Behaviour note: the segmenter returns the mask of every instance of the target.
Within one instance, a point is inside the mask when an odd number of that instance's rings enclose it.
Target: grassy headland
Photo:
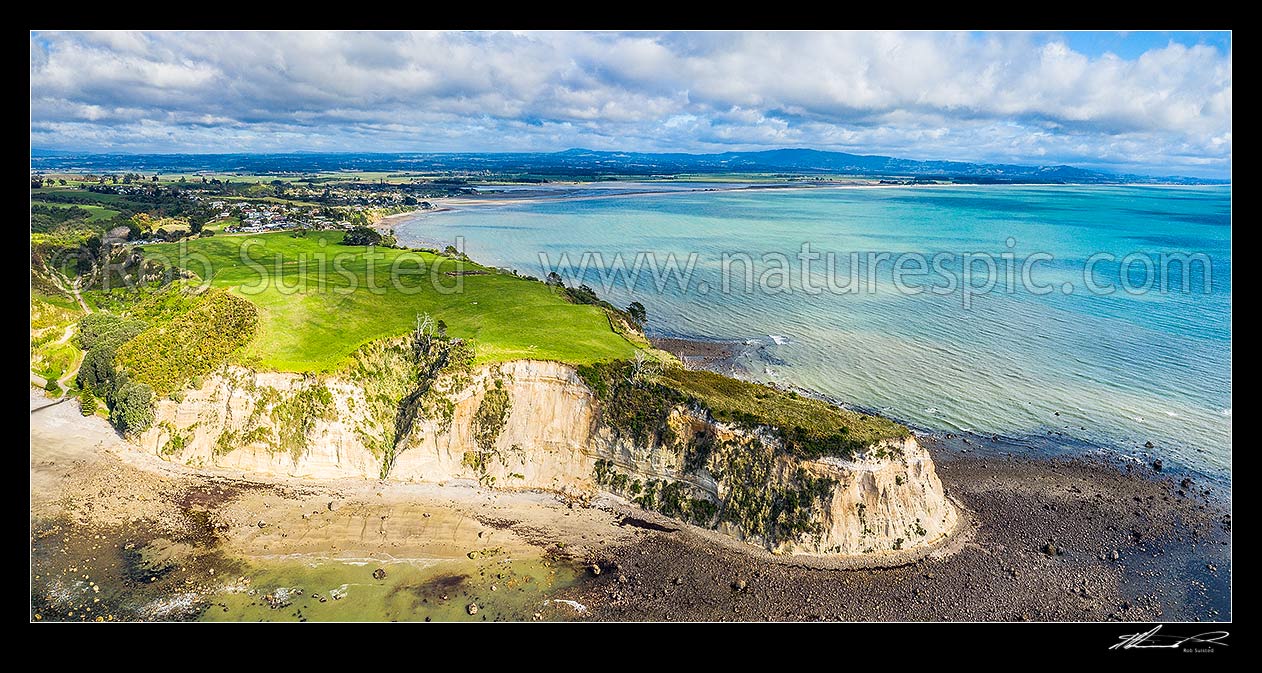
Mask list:
[[[244,349],[243,360],[278,371],[321,372],[334,370],[359,347],[376,339],[404,334],[415,328],[417,315],[426,313],[446,324],[449,336],[473,340],[480,363],[525,358],[554,360],[576,364],[631,357],[637,348],[613,330],[603,311],[596,306],[572,304],[551,287],[466,260],[422,251],[338,245],[345,233],[338,231],[315,231],[303,236],[279,233],[245,237],[200,238],[183,243],[145,246],[145,254],[152,259],[200,256],[208,265],[180,264],[197,273],[207,272],[212,286],[225,288],[259,307],[259,335]]]
[[[775,428],[785,450],[799,457],[848,456],[874,442],[907,434],[900,425],[779,390],[706,372],[684,370],[667,354],[653,350],[638,328],[644,321],[644,306],[613,307],[585,286],[567,287],[560,276],[540,281],[478,264],[453,250],[442,252],[391,248],[392,237],[362,227],[381,213],[432,204],[419,200],[466,192],[467,182],[449,177],[334,175],[265,181],[262,176],[95,177],[70,175],[32,181],[32,373],[67,383],[78,368],[71,393],[108,416],[123,430],[139,430],[151,423],[154,399],[179,396],[226,362],[257,369],[320,375],[358,372],[371,360],[367,379],[382,380],[383,427],[392,425],[410,391],[440,373],[434,367],[424,368],[397,337],[416,333],[420,315],[429,316],[432,334],[446,343],[460,343],[469,365],[523,359],[551,360],[576,365],[602,405],[604,421],[640,440],[671,442],[665,416],[677,404],[699,405],[721,422]],[[248,222],[253,229],[282,229],[245,235],[222,235]],[[346,245],[348,234],[361,243],[367,231],[380,245]],[[696,452],[699,466],[711,451]]]

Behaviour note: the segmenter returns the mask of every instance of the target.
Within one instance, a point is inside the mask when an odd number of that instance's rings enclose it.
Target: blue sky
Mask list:
[[[113,152],[454,151],[552,151],[575,147],[617,150],[705,152],[801,147],[913,158],[1074,165],[1127,172],[1225,177],[1231,170],[1231,34],[1226,32],[1035,33],[865,32],[616,33],[594,32],[265,33],[249,32],[43,32],[30,34],[31,144],[37,148]]]
[[[1188,47],[1203,45],[1215,47],[1222,53],[1229,53],[1231,32],[1192,31],[1078,31],[1052,34],[1064,40],[1069,47],[1089,57],[1099,57],[1107,53],[1112,53],[1124,59],[1135,59],[1150,50],[1163,48],[1172,42]]]

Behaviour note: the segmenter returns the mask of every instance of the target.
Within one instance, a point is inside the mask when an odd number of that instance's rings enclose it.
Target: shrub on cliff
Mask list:
[[[660,382],[704,407],[718,420],[748,426],[767,426],[774,429],[781,439],[786,451],[798,457],[810,459],[828,456],[848,457],[882,440],[904,438],[910,433],[907,428],[886,418],[856,412],[819,400],[706,371],[677,368],[662,372]]]
[[[666,420],[671,410],[684,399],[675,391],[638,375],[635,364],[627,361],[616,361],[579,367],[577,372],[601,402],[601,419],[616,431],[642,444],[654,441],[669,443],[674,436]]]
[[[158,395],[165,396],[181,388],[194,378],[208,374],[226,361],[229,356],[252,340],[258,328],[258,312],[253,303],[216,288],[204,294],[189,311],[164,324],[157,325],[143,332],[119,348],[116,359],[118,366],[126,368],[135,382],[148,384]]]

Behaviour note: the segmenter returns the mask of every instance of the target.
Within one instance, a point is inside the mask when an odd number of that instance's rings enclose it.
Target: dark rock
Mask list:
[[[1054,556],[1061,552],[1056,546],[1049,542],[1044,545],[1040,550],[1048,556]]]
[[[1150,441],[1146,441],[1144,445],[1145,448],[1150,449],[1155,448],[1154,444]]]
[[[1161,472],[1163,468],[1163,462],[1159,459],[1153,460],[1152,467],[1156,472]]]
[[[734,591],[744,591],[747,587],[747,582],[741,578],[730,583]]]
[[[373,571],[372,576],[375,580],[383,580],[386,576],[386,571],[382,568],[378,568]]]
[[[1184,489],[1190,489],[1193,483],[1190,478],[1185,478],[1180,482],[1180,486]]]

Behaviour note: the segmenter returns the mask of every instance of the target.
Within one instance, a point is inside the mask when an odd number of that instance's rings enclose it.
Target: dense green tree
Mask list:
[[[362,226],[356,226],[349,230],[342,241],[343,245],[364,246],[379,245],[382,241],[382,235],[378,232],[368,227]]]
[[[152,426],[155,419],[154,400],[154,393],[151,387],[142,383],[126,383],[119,388],[114,397],[114,404],[110,414],[110,420],[119,431],[126,433],[142,432]]]
[[[78,386],[95,394],[103,396],[109,393],[115,376],[114,359],[114,349],[100,347],[96,347],[87,352],[80,367],[76,380]]]
[[[636,323],[642,325],[646,322],[647,318],[646,310],[643,304],[637,301],[638,302],[633,302],[627,307],[626,312]]]

